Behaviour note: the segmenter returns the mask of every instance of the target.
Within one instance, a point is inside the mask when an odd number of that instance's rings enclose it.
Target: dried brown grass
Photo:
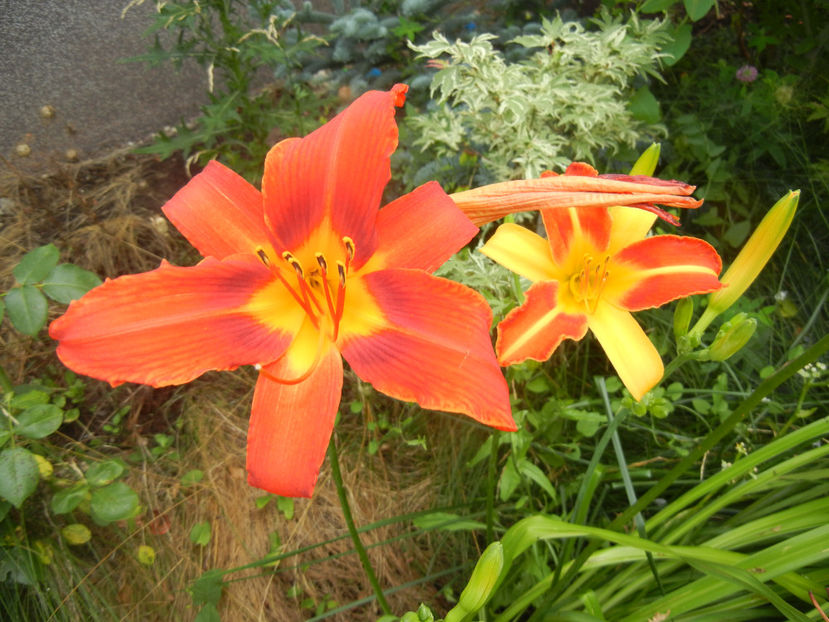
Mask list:
[[[246,485],[244,466],[246,428],[254,377],[251,369],[229,374],[209,374],[184,388],[157,390],[132,385],[113,390],[101,382],[89,381],[88,410],[77,425],[78,435],[67,442],[87,442],[100,433],[100,423],[125,402],[132,408],[121,437],[106,440],[120,444],[122,455],[138,449],[148,457],[154,431],[175,434],[179,456],[145,461],[131,471],[130,481],[146,507],[136,525],[98,531],[92,545],[98,559],[87,559],[89,570],[85,578],[66,591],[69,601],[86,585],[107,596],[121,620],[190,620],[195,614],[187,587],[207,569],[237,567],[260,559],[269,551],[271,534],[278,533],[282,551],[291,551],[330,540],[334,541],[281,562],[277,567],[232,573],[220,604],[224,621],[306,620],[314,611],[300,607],[304,597],[318,603],[330,599],[341,605],[372,594],[351,546],[334,487],[325,463],[313,500],[296,500],[295,517],[288,521],[272,503],[258,510],[254,500],[263,493]],[[108,277],[155,268],[163,256],[175,263],[190,264],[198,257],[172,228],[159,222],[160,207],[184,182],[177,166],[119,152],[108,159],[64,167],[51,176],[28,176],[8,168],[0,173],[0,196],[5,199],[0,217],[0,284],[12,286],[11,269],[26,251],[51,241],[61,249],[61,258]],[[433,506],[437,491],[421,450],[404,448],[388,452],[393,458],[367,457],[362,447],[364,433],[359,416],[346,417],[338,432],[344,446],[343,473],[358,526]],[[369,549],[371,558],[383,586],[396,587],[419,577],[432,562],[428,536],[419,535]],[[0,329],[0,362],[15,382],[24,382],[59,366],[49,339],[23,337],[4,323]],[[420,600],[433,600],[435,587],[427,585],[398,592],[389,599],[397,612],[415,608]],[[388,525],[363,535],[367,546],[403,535],[410,525]],[[204,549],[189,542],[191,525],[206,520],[212,524],[212,538]],[[337,616],[335,620],[374,620],[379,610],[368,605]],[[139,564],[135,553],[140,544],[152,545],[158,555],[152,567]],[[204,471],[204,479],[194,486],[182,486],[181,476],[194,468]],[[159,522],[169,520],[169,532],[157,534]],[[301,597],[288,597],[288,591],[298,585]],[[64,613],[78,610],[73,601],[65,606]],[[170,425],[181,417],[180,433]]]

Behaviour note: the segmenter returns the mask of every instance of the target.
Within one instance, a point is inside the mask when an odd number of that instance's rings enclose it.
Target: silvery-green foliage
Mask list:
[[[635,119],[628,106],[635,78],[658,77],[659,48],[670,40],[661,20],[639,20],[632,14],[626,23],[604,11],[588,30],[580,22],[544,19],[539,33],[517,37],[508,43],[534,51],[511,63],[493,46],[494,34],[480,34],[468,42],[459,40],[452,42],[438,32],[433,33],[433,40],[422,45],[409,44],[420,56],[444,64],[432,79],[431,92],[439,105],[424,114],[408,116],[417,144],[441,157],[467,148],[479,153],[485,166],[498,179],[536,177],[545,169],[564,168],[571,160],[592,160],[597,151],[615,152],[622,146],[634,147],[638,139],[653,139],[664,132],[663,125],[649,125]]]

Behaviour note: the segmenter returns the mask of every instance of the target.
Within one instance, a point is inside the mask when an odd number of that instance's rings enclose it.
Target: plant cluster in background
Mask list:
[[[486,172],[482,176],[486,181],[538,177],[545,169],[562,169],[573,160],[607,159],[625,147],[631,151],[639,140],[649,140],[662,132],[651,109],[656,103],[646,85],[634,80],[658,76],[659,49],[670,39],[660,20],[640,20],[633,16],[624,21],[605,12],[584,26],[579,22],[543,18],[538,33],[519,36],[509,42],[521,49],[512,63],[492,46],[495,35],[481,33],[468,42],[459,40],[452,42],[436,31],[431,42],[410,47],[439,70],[432,79],[431,92],[436,101],[424,114],[412,115],[408,121],[415,143],[439,158],[470,152],[478,156]]]

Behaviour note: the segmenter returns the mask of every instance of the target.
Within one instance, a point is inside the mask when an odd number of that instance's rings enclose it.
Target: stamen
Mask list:
[[[347,252],[349,263],[353,259],[356,251],[355,245],[353,239],[348,236],[343,236],[342,240]]]
[[[255,366],[259,371],[263,375],[269,379],[280,384],[287,385],[293,385],[301,383],[309,377],[313,373],[320,363],[323,343],[323,332],[319,330],[319,336],[314,360],[307,370],[297,378],[289,379],[279,378],[267,371],[260,365]],[[281,360],[287,352],[278,357],[274,362]]]
[[[256,253],[259,258],[266,267],[270,267],[270,261],[266,252],[261,247],[256,249]]]
[[[338,274],[341,287],[344,288],[346,280],[346,267],[344,263],[340,261],[336,261],[337,266]]]
[[[339,323],[337,318],[333,300],[327,276],[327,264],[322,253],[316,253],[315,256],[320,267],[320,273],[322,278],[323,288],[329,313],[332,319],[333,327],[333,334],[332,341],[337,339]]]
[[[323,275],[327,272],[327,263],[325,259],[323,254],[318,252],[319,253],[315,253],[315,257],[322,271]]]

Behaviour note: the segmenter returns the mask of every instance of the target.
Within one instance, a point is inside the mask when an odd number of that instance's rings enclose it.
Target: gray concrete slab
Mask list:
[[[150,68],[145,63],[122,63],[122,59],[145,53],[151,41],[144,33],[153,20],[156,2],[149,0],[121,15],[129,0],[0,0],[0,153],[13,165],[29,172],[66,161],[66,150],[75,150],[81,158],[92,157],[129,143],[143,140],[163,127],[197,115],[201,104],[206,101],[207,79],[203,69],[193,63],[176,72],[172,66]],[[23,144],[32,151],[26,158],[16,154],[16,146]],[[44,118],[40,112],[45,105],[55,110],[52,118]]]

